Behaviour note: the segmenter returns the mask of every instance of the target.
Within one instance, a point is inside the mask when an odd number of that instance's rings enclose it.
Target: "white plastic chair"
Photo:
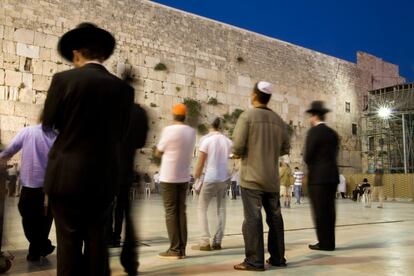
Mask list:
[[[370,187],[366,187],[365,189],[364,187],[364,192],[361,198],[361,203],[363,203],[365,207],[371,207],[372,198],[371,193],[371,189]]]

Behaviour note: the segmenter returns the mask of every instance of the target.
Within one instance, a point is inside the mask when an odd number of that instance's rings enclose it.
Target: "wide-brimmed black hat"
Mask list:
[[[73,50],[76,50],[84,48],[90,50],[90,51],[99,53],[101,57],[105,60],[111,56],[115,47],[115,39],[112,34],[105,30],[98,27],[91,23],[85,22],[80,24],[74,29],[70,30],[61,37],[58,44],[58,51],[62,57],[71,62],[72,62],[73,58]]]
[[[325,108],[324,103],[323,101],[313,101],[311,104],[310,108],[307,110],[306,111],[307,113],[316,114],[325,114],[331,111],[332,110],[328,110],[330,109]]]

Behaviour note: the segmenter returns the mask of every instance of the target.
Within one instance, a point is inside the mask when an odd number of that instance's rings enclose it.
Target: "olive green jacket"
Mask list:
[[[236,124],[233,134],[233,153],[241,157],[240,180],[240,185],[244,188],[269,192],[280,192],[280,185],[278,165],[279,157],[289,153],[290,146],[288,133],[286,124],[281,117],[271,110],[266,108],[254,108],[246,111],[241,114]]]

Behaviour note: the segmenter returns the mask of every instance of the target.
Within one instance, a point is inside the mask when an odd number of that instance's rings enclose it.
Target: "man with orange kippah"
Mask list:
[[[172,108],[173,121],[172,125],[166,127],[163,131],[159,142],[156,149],[155,155],[162,158],[160,172],[160,183],[165,210],[166,224],[170,242],[170,246],[168,250],[159,254],[159,258],[174,259],[181,259],[185,257],[185,252],[187,241],[186,200],[186,194],[188,183],[190,179],[190,165],[195,144],[196,134],[194,129],[184,123],[187,111],[185,104],[177,104]]]

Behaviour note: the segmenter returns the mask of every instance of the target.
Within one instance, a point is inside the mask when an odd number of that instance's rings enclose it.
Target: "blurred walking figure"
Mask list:
[[[377,207],[378,208],[383,208],[384,193],[383,186],[383,170],[378,168],[377,168],[375,172],[375,176],[373,186],[373,197],[374,199],[378,198],[379,204]]]
[[[251,96],[252,108],[242,113],[237,121],[233,136],[233,152],[235,158],[241,158],[240,177],[241,192],[244,214],[244,220],[242,228],[245,246],[245,258],[243,262],[233,267],[237,270],[263,271],[265,262],[264,255],[263,224],[261,211],[263,206],[266,213],[266,221],[269,227],[268,242],[268,250],[271,256],[266,262],[274,266],[286,266],[284,238],[284,229],[279,197],[280,187],[278,164],[279,157],[289,153],[289,137],[286,123],[274,112],[267,107],[273,91],[270,83],[261,81],[254,86]]]
[[[190,167],[195,143],[196,135],[195,130],[184,123],[187,112],[185,104],[176,104],[172,109],[173,121],[172,125],[166,127],[163,131],[156,149],[155,155],[162,158],[160,172],[160,181],[163,200],[165,209],[166,224],[170,242],[170,246],[166,252],[159,253],[159,258],[176,259],[180,259],[184,258],[186,254],[187,234],[186,201],[187,190],[190,179]]]
[[[235,168],[233,168],[233,172],[231,176],[231,186],[232,200],[236,200],[237,198],[239,188],[239,171]]]
[[[336,218],[335,203],[335,196],[339,179],[339,173],[337,163],[337,156],[339,148],[338,136],[336,132],[325,124],[325,116],[330,110],[324,107],[324,103],[320,101],[313,101],[311,107],[307,111],[310,115],[311,128],[308,132],[305,147],[305,154],[304,158],[308,168],[308,186],[310,199],[316,228],[318,243],[313,245],[308,245],[311,250],[335,250],[335,222]]]
[[[202,141],[199,148],[199,156],[194,178],[198,179],[202,176],[203,169],[205,174],[202,187],[200,192],[198,204],[198,214],[199,222],[202,234],[199,245],[195,249],[205,251],[216,250],[220,250],[223,237],[226,220],[226,196],[227,188],[230,183],[230,175],[228,169],[228,162],[231,151],[232,141],[220,132],[221,126],[221,120],[217,117],[211,125],[209,136]],[[210,244],[210,234],[207,211],[212,198],[216,198],[218,222],[215,234]]]
[[[344,175],[342,174],[340,174],[339,179],[340,179],[339,182],[337,189],[343,199],[347,198],[346,197],[345,195],[346,193],[346,179]]]
[[[298,167],[295,167],[295,171],[293,175],[294,179],[294,193],[296,200],[296,204],[300,204],[301,202],[302,187],[304,174],[302,171],[300,171]]]
[[[21,215],[24,232],[29,244],[28,254],[26,258],[29,261],[37,261],[53,252],[55,247],[48,238],[50,231],[53,219],[43,189],[45,173],[48,160],[48,153],[56,138],[57,134],[52,129],[43,128],[41,124],[24,128],[16,135],[6,149],[0,153],[0,160],[7,161],[18,152],[22,149],[20,180],[22,187],[21,195],[18,204],[18,208]]]
[[[115,47],[115,39],[110,33],[90,23],[82,23],[76,28],[64,34],[59,41],[58,50],[62,57],[74,64],[75,68],[54,74],[46,99],[43,117],[43,126],[59,130],[59,134],[50,152],[45,181],[45,192],[49,195],[51,207],[55,221],[58,246],[57,253],[57,275],[110,275],[107,244],[107,225],[113,200],[118,190],[122,174],[121,162],[135,91],[125,82],[108,72],[101,63],[110,57]]]
[[[292,173],[290,167],[287,163],[281,162],[280,163],[279,173],[280,175],[280,192],[284,206],[285,207],[290,208],[291,202],[291,193],[292,195],[291,188],[290,188],[292,183],[291,182]]]
[[[15,196],[19,194],[19,191],[17,187],[18,171],[17,167],[17,163],[15,163],[7,170],[8,178],[8,182],[9,180],[8,187],[8,196],[10,197]]]
[[[155,193],[159,194],[160,192],[160,176],[158,172],[157,170],[153,176],[153,178],[155,189]]]

